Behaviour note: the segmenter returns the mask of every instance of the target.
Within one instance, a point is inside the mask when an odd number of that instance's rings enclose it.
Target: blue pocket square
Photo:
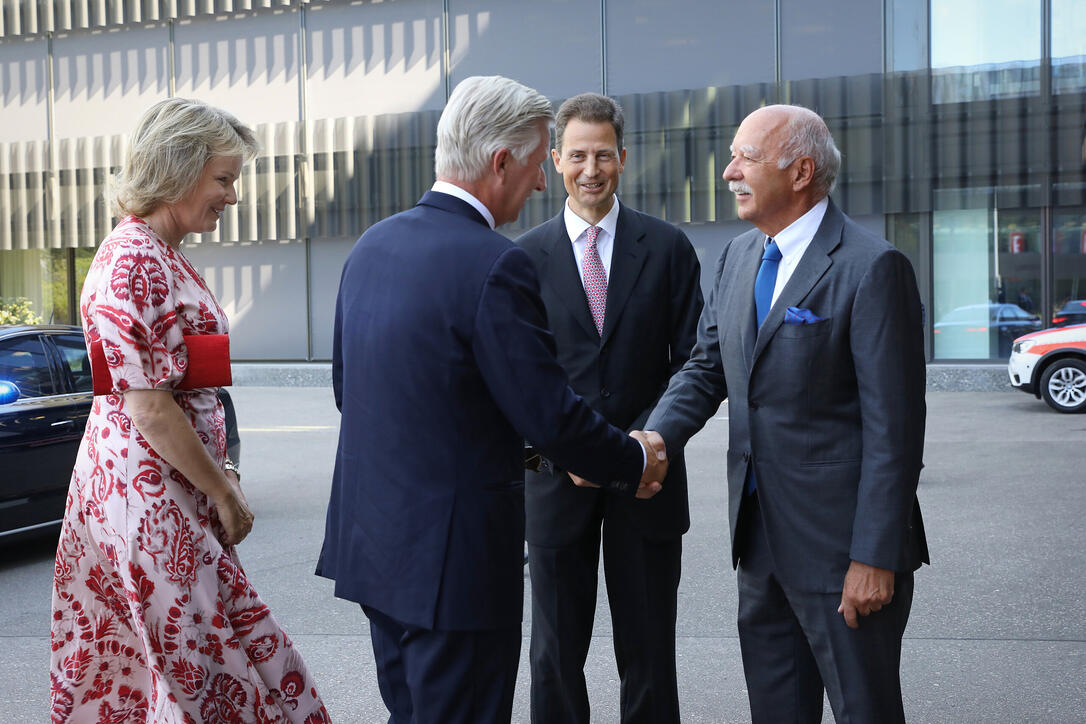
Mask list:
[[[806,308],[788,307],[785,312],[784,323],[797,325],[808,324],[813,324],[824,320]]]

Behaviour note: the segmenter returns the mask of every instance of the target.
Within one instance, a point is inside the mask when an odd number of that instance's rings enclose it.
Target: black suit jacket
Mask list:
[[[337,596],[368,605],[404,623],[442,630],[476,630],[520,625],[523,599],[524,475],[523,441],[526,437],[559,465],[634,495],[645,463],[641,445],[591,411],[568,386],[566,376],[556,362],[534,267],[524,252],[488,227],[480,214],[460,198],[431,191],[412,209],[379,222],[366,231],[347,258],[337,298],[333,350],[333,390],[343,417],[318,574],[334,579]]]
[[[699,325],[698,342],[691,359],[674,378],[646,425],[662,434],[670,447],[683,445],[715,411],[726,396],[729,401],[729,444],[727,463],[734,566],[736,526],[748,465],[754,466],[763,518],[778,577],[785,586],[813,592],[840,592],[850,559],[895,571],[911,571],[929,559],[916,491],[922,463],[925,423],[925,365],[921,306],[912,266],[898,250],[848,219],[831,201],[818,231],[759,331],[754,327],[754,282],[761,262],[764,234],[754,229],[726,243],[717,265],[712,289]],[[812,324],[784,324],[786,308],[806,308],[823,320]]]
[[[697,322],[703,304],[700,286],[700,267],[695,251],[681,229],[620,204],[608,283],[605,321],[601,338],[594,325],[562,213],[521,236],[517,241],[535,263],[541,282],[541,294],[557,347],[559,362],[569,376],[572,388],[611,423],[626,430],[641,428],[672,374],[684,364],[696,340]],[[565,473],[528,473],[526,496],[528,542],[541,545],[565,545],[582,529],[593,510],[592,500],[606,491],[576,487]],[[681,452],[672,456],[668,475],[661,492],[648,501],[622,496],[608,495],[608,509],[630,517],[646,536],[664,538],[682,535],[689,527],[685,464]]]

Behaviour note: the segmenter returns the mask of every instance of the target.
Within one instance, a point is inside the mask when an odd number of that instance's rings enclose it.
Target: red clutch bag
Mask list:
[[[185,335],[184,339],[188,352],[188,369],[181,381],[175,388],[185,390],[212,387],[228,386],[232,384],[228,335]],[[90,361],[94,396],[112,394],[112,381],[101,342],[96,340],[90,347]]]

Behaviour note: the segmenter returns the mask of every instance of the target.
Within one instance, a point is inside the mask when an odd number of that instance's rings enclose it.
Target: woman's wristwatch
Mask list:
[[[240,482],[241,476],[239,467],[232,460],[226,459],[223,465],[223,470],[233,472],[237,478],[238,482]]]

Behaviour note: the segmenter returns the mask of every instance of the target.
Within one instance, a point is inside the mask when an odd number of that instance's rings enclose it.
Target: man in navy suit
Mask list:
[[[809,109],[769,105],[750,114],[736,132],[724,176],[736,198],[739,216],[757,228],[725,243],[701,320],[694,353],[671,383],[646,424],[677,451],[728,398],[729,442],[727,461],[733,565],[738,563],[739,633],[753,722],[821,722],[825,689],[837,721],[889,724],[904,721],[899,677],[901,642],[912,600],[913,571],[929,559],[916,492],[922,461],[925,421],[925,365],[921,306],[913,270],[900,251],[846,217],[829,199],[841,158],[822,119]]]
[[[615,194],[625,161],[623,112],[614,99],[588,92],[565,101],[557,113],[553,160],[569,196],[561,212],[517,240],[536,264],[548,318],[558,349],[558,357],[575,391],[610,422],[624,429],[641,429],[672,374],[682,366],[693,349],[702,302],[699,261],[686,235],[674,226],[621,204]],[[587,723],[591,716],[583,670],[592,636],[601,540],[621,691],[621,721],[660,724],[679,721],[675,652],[676,603],[681,569],[682,535],[689,527],[685,465],[680,452],[670,456],[669,473],[660,494],[647,501],[575,484],[567,473],[546,470],[528,474],[526,490],[527,536],[532,587],[531,719],[538,724]]]
[[[343,420],[318,574],[335,579],[335,595],[360,603],[369,620],[380,691],[395,724],[509,722],[520,649],[523,592],[524,438],[557,465],[604,484],[617,495],[652,497],[666,473],[666,459],[643,442],[608,424],[568,387],[567,378],[556,361],[534,268],[526,254],[493,229],[516,218],[532,190],[543,190],[552,109],[545,97],[509,79],[494,76],[469,78],[457,86],[439,120],[435,167],[438,180],[414,208],[377,223],[363,234],[345,263],[336,307],[332,386]]]

